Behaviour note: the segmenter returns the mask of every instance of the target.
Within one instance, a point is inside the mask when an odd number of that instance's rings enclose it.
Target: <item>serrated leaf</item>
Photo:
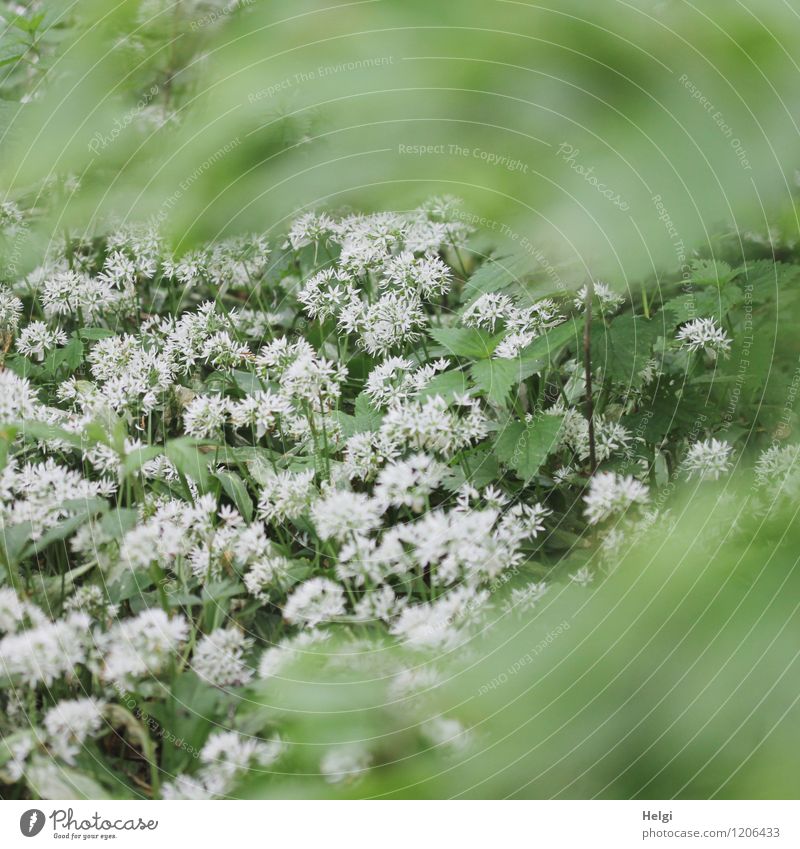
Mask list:
[[[495,442],[495,451],[499,459],[516,472],[518,476],[526,482],[532,479],[544,464],[548,456],[559,444],[559,436],[564,420],[563,416],[543,415],[529,422],[515,421],[503,428]]]
[[[532,374],[544,367],[553,363],[558,356],[568,347],[575,349],[579,346],[582,335],[582,329],[572,318],[567,321],[548,330],[521,351],[518,358]]]
[[[454,395],[460,394],[464,394],[468,391],[469,387],[468,381],[466,375],[462,370],[455,369],[437,375],[433,378],[416,394],[420,400],[439,395],[447,400],[451,400]]]
[[[470,366],[470,374],[477,388],[483,392],[489,400],[499,405],[505,402],[511,388],[519,383],[523,378],[523,365],[518,359],[495,359],[477,361]]]
[[[653,345],[661,330],[658,321],[626,314],[616,318],[608,327],[596,321],[592,328],[591,350],[593,368],[601,367],[608,378],[631,387],[640,386],[642,380],[640,373],[650,358]]]
[[[489,257],[466,282],[464,287],[469,299],[467,306],[483,294],[498,291],[521,281],[536,270],[536,263],[530,255],[519,253],[517,254],[507,254]]]
[[[449,353],[456,356],[474,359],[484,359],[490,357],[503,335],[492,336],[485,332],[476,328],[433,328],[429,330],[429,335],[443,347],[445,353]]]
[[[382,413],[372,405],[368,395],[362,391],[357,397],[355,403],[355,422],[356,432],[371,431],[376,431],[380,428],[383,418]]]

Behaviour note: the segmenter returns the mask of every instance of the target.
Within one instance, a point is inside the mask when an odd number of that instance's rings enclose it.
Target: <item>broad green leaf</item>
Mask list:
[[[499,342],[502,338],[502,334],[493,337],[485,332],[476,328],[432,328],[428,334],[443,347],[444,353],[448,353],[456,356],[474,359],[482,359],[490,357]]]
[[[466,282],[464,287],[469,301],[467,306],[483,294],[499,291],[521,281],[536,270],[536,263],[530,255],[519,253],[515,254],[494,255],[488,258]]]
[[[516,359],[495,359],[477,361],[470,366],[470,374],[477,388],[484,392],[488,399],[499,405],[505,402],[511,388],[520,382],[525,376],[522,363]]]
[[[89,341],[95,341],[114,336],[116,334],[111,330],[105,328],[95,327],[86,327],[78,330],[78,333],[80,337]]]
[[[433,378],[418,392],[417,397],[423,399],[439,395],[447,400],[458,394],[465,394],[469,388],[469,384],[465,372],[455,369],[438,374]]]
[[[368,431],[376,431],[379,429],[383,419],[382,413],[372,405],[368,395],[362,391],[357,397],[355,403],[355,420],[356,432]]]
[[[559,436],[563,422],[563,416],[542,415],[529,422],[515,421],[507,425],[499,434],[495,443],[495,451],[499,459],[517,473],[518,477],[528,482],[536,475],[545,462],[548,456],[559,444]]]
[[[576,351],[582,342],[583,327],[574,319],[568,319],[567,321],[546,331],[520,352],[518,359],[527,367],[531,368],[533,373],[550,364],[568,347]]]
[[[194,481],[201,490],[207,490],[210,482],[210,474],[208,468],[209,457],[198,449],[198,444],[191,438],[177,438],[166,443],[165,454],[173,463],[179,472]]]
[[[239,512],[248,522],[252,521],[254,509],[252,500],[243,481],[239,475],[234,472],[226,471],[218,471],[214,475],[220,482],[226,494],[233,502]]]
[[[608,327],[599,322],[593,322],[591,346],[593,368],[601,367],[605,375],[617,382],[633,387],[641,385],[640,373],[650,359],[653,345],[661,330],[658,320],[647,320],[641,317],[625,314],[615,319]]]
[[[108,799],[109,795],[99,783],[85,773],[59,764],[56,769],[50,759],[34,759],[26,770],[26,782],[37,795],[43,799],[72,799],[101,800]]]

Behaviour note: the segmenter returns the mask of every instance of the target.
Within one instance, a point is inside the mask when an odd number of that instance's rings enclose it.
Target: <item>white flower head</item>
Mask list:
[[[727,357],[731,345],[731,341],[724,330],[718,326],[714,318],[697,318],[683,325],[676,334],[676,340],[685,348],[693,352],[703,350],[712,357],[716,357],[719,353]]]
[[[283,611],[284,619],[291,624],[301,624],[312,628],[323,622],[335,619],[343,615],[345,611],[345,600],[344,591],[341,586],[327,578],[317,577],[309,580],[297,587],[287,601]]]
[[[585,508],[585,514],[590,524],[596,524],[614,515],[625,512],[629,507],[635,504],[644,504],[649,500],[648,487],[631,476],[622,476],[612,472],[600,472],[593,476],[590,483],[588,493],[584,496]]]
[[[701,480],[719,479],[720,475],[729,471],[731,464],[731,456],[733,449],[729,443],[712,438],[692,444],[683,461],[683,468],[690,480],[695,475]]]

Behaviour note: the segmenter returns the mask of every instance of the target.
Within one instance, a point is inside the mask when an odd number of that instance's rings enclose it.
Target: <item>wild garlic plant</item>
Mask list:
[[[253,772],[295,770],[290,735],[272,715],[255,724],[238,710],[266,693],[302,655],[333,665],[370,666],[380,646],[402,645],[381,670],[389,699],[402,698],[418,724],[417,744],[467,753],[474,737],[457,716],[429,716],[423,692],[438,686],[437,662],[454,652],[478,651],[474,636],[500,617],[532,617],[555,587],[599,581],[627,545],[670,517],[664,493],[680,478],[692,486],[721,484],[744,455],[740,429],[722,415],[729,384],[712,400],[707,379],[742,354],[736,338],[745,293],[749,270],[697,264],[691,289],[677,279],[646,307],[601,281],[575,292],[517,281],[474,250],[457,201],[443,197],[403,213],[343,214],[307,211],[292,224],[285,238],[237,236],[176,256],[153,226],[118,226],[87,239],[71,237],[28,274],[0,286],[2,468],[0,475],[3,574],[0,589],[0,777],[18,794],[44,794],[49,787],[104,795],[179,798],[226,798]],[[754,505],[765,513],[777,491],[796,496],[798,448],[774,442],[755,461]],[[334,784],[353,782],[381,759],[380,744],[332,744],[319,750],[318,773]],[[344,633],[354,649],[344,658],[325,647]],[[18,227],[26,213],[14,206],[3,219]]]

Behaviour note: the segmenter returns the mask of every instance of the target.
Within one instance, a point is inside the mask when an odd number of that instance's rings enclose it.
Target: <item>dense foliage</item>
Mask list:
[[[717,481],[738,464],[752,466],[760,516],[784,495],[796,496],[796,446],[779,443],[787,409],[765,396],[762,374],[773,356],[774,295],[797,276],[797,267],[758,260],[734,269],[722,261],[694,261],[690,276],[622,296],[598,281],[568,293],[546,280],[510,275],[501,257],[476,256],[458,203],[441,198],[407,213],[302,215],[277,245],[260,236],[235,237],[174,257],[151,227],[123,227],[61,244],[35,272],[2,288],[2,499],[4,586],[0,591],[0,657],[4,669],[3,776],[22,793],[207,797],[233,794],[250,769],[292,773],[296,755],[278,712],[257,711],[300,655],[374,676],[376,662],[390,697],[407,701],[417,729],[395,758],[433,745],[467,758],[476,740],[457,715],[431,714],[415,695],[437,684],[436,663],[465,649],[474,652],[476,636],[506,620],[531,616],[553,587],[600,581],[643,536],[670,525],[670,494],[678,480]],[[316,771],[332,782],[351,781],[380,760],[386,742],[336,743],[320,747]],[[24,212],[5,204],[6,233],[23,226]]]

